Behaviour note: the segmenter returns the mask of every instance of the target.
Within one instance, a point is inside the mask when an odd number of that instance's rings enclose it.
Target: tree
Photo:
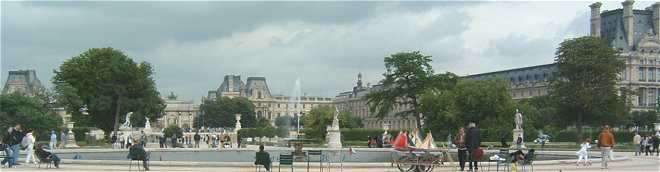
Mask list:
[[[325,138],[326,131],[326,127],[332,124],[333,119],[336,112],[334,106],[324,106],[313,107],[308,114],[304,115],[301,119],[301,123],[305,123],[304,124],[306,131],[306,136],[313,138]],[[361,120],[347,111],[341,111],[338,116],[339,124],[340,128],[356,128],[361,127]]]
[[[442,91],[433,91],[425,93],[422,97],[421,101],[423,104],[421,108],[426,117],[426,121],[429,125],[428,127],[433,131],[455,131],[460,127],[465,127],[468,122],[475,122],[482,128],[486,128],[495,130],[501,133],[510,131],[513,127],[513,121],[515,109],[515,105],[508,92],[506,82],[500,79],[480,80],[469,80],[465,79],[459,81],[453,89]],[[440,134],[448,134],[446,133],[437,133]]]
[[[171,125],[167,127],[163,130],[164,137],[169,138],[173,136],[171,135],[176,135],[176,138],[181,138],[183,135],[183,130],[179,127],[175,125]]]
[[[26,95],[18,92],[0,95],[0,120],[0,128],[4,131],[8,128],[20,123],[25,128],[34,130],[37,134],[44,135],[48,133],[52,130],[58,130],[61,125],[62,127],[62,118],[52,111],[48,102],[44,102],[39,97]]]
[[[255,127],[257,123],[254,110],[255,106],[246,98],[242,97],[228,98],[230,97],[219,97],[214,100],[206,100],[200,107],[202,113],[197,118],[197,127],[201,127],[201,126],[214,128],[219,127],[234,127],[236,122],[235,114],[241,114],[241,123],[242,127],[246,128],[250,128]]]
[[[628,118],[630,127],[631,126],[636,126],[641,128],[648,127],[652,128],[654,127],[654,123],[658,121],[658,115],[657,111],[651,110],[653,111],[636,111],[632,112]]]
[[[395,115],[403,117],[412,116],[416,119],[418,129],[422,127],[422,113],[421,109],[422,104],[420,101],[421,96],[430,89],[445,89],[452,86],[456,81],[456,76],[450,73],[435,75],[431,65],[431,56],[424,55],[417,51],[412,52],[402,52],[394,54],[384,59],[386,71],[383,75],[385,78],[379,82],[382,84],[382,89],[371,92],[366,96],[370,111],[375,112],[375,116],[382,118],[386,116],[397,106],[410,107],[398,112]]]
[[[608,123],[611,124],[618,122],[627,113],[629,108],[625,102],[625,98],[618,96],[616,87],[617,79],[617,74],[625,68],[625,63],[619,59],[619,52],[611,47],[602,39],[595,37],[581,37],[579,38],[569,39],[562,42],[556,52],[555,60],[558,65],[558,77],[551,82],[551,90],[550,95],[555,97],[558,104],[558,117],[567,122],[560,123],[564,125],[575,125],[577,129],[577,134],[576,141],[579,142],[582,140],[583,125],[588,124],[596,125]]]
[[[53,81],[59,96],[58,100],[65,105],[65,109],[74,116],[81,116],[80,109],[85,107],[89,115],[88,121],[95,126],[105,131],[107,137],[111,132],[116,130],[120,121],[126,113],[131,112],[136,116],[148,117],[151,121],[158,118],[165,106],[156,89],[153,77],[153,69],[151,65],[145,62],[137,63],[120,51],[112,48],[92,48],[79,55],[65,61],[55,72]],[[137,121],[132,121],[132,124],[143,125]]]

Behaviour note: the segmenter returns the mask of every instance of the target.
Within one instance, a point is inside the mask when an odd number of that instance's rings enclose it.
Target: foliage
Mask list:
[[[163,132],[164,133],[164,137],[169,138],[173,136],[171,135],[176,135],[177,138],[179,138],[183,136],[183,130],[179,127],[175,125],[171,125],[167,127],[166,127]]]
[[[326,126],[331,125],[334,117],[335,109],[333,106],[319,106],[311,109],[308,114],[304,115],[301,119],[301,122],[303,122],[305,127],[305,133],[307,138],[325,138],[326,130]],[[341,111],[338,116],[340,128],[354,128],[361,127],[361,122],[358,117],[354,116],[350,112],[346,111]]]
[[[275,122],[275,126],[280,127],[289,127],[293,124],[292,117],[291,117],[287,115],[283,115],[276,118],[274,124]]]
[[[616,85],[618,72],[624,69],[624,62],[618,58],[618,51],[612,48],[602,39],[595,37],[581,37],[579,38],[569,39],[562,42],[556,52],[556,56],[555,60],[558,65],[558,77],[552,81],[550,95],[556,99],[559,113],[556,117],[564,122],[558,124],[565,126],[574,125],[577,127],[577,132],[576,141],[580,143],[583,125],[617,124],[629,111],[624,97],[620,97],[617,93]]]
[[[651,110],[653,111],[636,111],[632,112],[628,118],[628,126],[639,126],[640,128],[647,127],[653,128],[655,123],[658,121],[658,113],[659,112]]]
[[[60,116],[55,114],[50,107],[49,102],[45,102],[37,96],[30,96],[17,92],[0,95],[0,129],[5,132],[7,128],[15,126],[16,124],[20,124],[25,128],[34,130],[36,135],[48,135],[52,129],[57,131],[62,124],[62,120]]]
[[[196,125],[198,128],[202,126],[215,128],[220,127],[235,127],[236,119],[235,114],[241,114],[241,126],[246,128],[250,128],[255,127],[257,123],[254,110],[255,106],[247,98],[241,97],[230,98],[228,97],[219,97],[214,100],[208,100],[204,101],[200,108],[202,112],[198,117]]]
[[[368,137],[381,136],[384,131],[383,129],[360,128],[359,128],[352,128],[348,129],[341,129],[341,133],[343,140],[367,141]],[[394,134],[390,134],[394,136],[396,133]]]
[[[164,108],[164,103],[156,89],[153,77],[153,69],[150,63],[143,62],[138,64],[122,52],[112,48],[92,48],[64,62],[54,74],[53,82],[59,95],[58,101],[62,99],[67,111],[75,116],[80,116],[79,109],[86,106],[90,119],[81,119],[90,121],[94,126],[104,130],[107,136],[116,127],[125,114],[132,111],[136,119],[147,117],[151,120],[158,118]],[[132,120],[132,124],[142,125],[144,124]],[[118,116],[116,110],[119,109]]]
[[[422,122],[421,109],[422,103],[418,101],[422,94],[431,89],[436,88],[441,90],[452,87],[456,80],[456,76],[450,73],[435,75],[431,65],[431,56],[424,55],[417,51],[412,52],[400,52],[384,58],[386,72],[383,74],[385,78],[380,82],[382,89],[371,92],[366,96],[370,111],[375,113],[376,116],[382,118],[388,115],[393,111],[395,107],[400,106],[409,107],[404,110],[398,111],[395,114],[403,117],[408,116],[413,116],[417,121],[417,128],[422,128]]]
[[[426,117],[426,122],[436,137],[445,136],[449,133],[454,134],[459,127],[463,127],[470,122],[476,122],[479,128],[484,128],[493,129],[499,132],[510,132],[513,127],[513,122],[515,111],[515,104],[508,93],[506,82],[500,79],[480,80],[469,80],[460,80],[453,89],[444,91],[438,91],[428,92],[422,96],[421,102],[423,103],[422,109]]]
[[[255,128],[272,127],[270,122],[271,121],[265,118],[259,118],[261,119],[257,119],[254,126]]]

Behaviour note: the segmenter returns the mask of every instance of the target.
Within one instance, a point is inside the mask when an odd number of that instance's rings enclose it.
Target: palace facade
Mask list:
[[[310,111],[314,107],[325,105],[332,105],[332,98],[302,95],[299,98],[277,94],[272,94],[267,84],[265,77],[248,77],[245,83],[241,80],[240,75],[226,75],[218,89],[209,91],[207,97],[202,100],[208,99],[213,100],[219,97],[244,97],[251,101],[254,105],[257,118],[265,118],[274,121],[275,118],[286,115],[293,117],[299,115],[303,115]]]

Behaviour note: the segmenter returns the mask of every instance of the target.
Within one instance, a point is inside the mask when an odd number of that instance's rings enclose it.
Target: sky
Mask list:
[[[271,93],[287,95],[291,94],[296,79],[300,77],[302,92],[312,96],[334,97],[340,92],[350,90],[355,85],[358,73],[362,73],[364,83],[377,84],[385,70],[382,58],[397,52],[416,51],[432,56],[432,66],[436,73],[452,72],[460,76],[528,66],[552,63],[556,46],[565,39],[588,35],[590,15],[589,1],[573,2],[180,2],[156,2],[152,1],[132,2],[3,2],[1,6],[0,82],[4,85],[9,70],[35,69],[42,83],[51,89],[53,72],[66,60],[91,48],[110,47],[119,49],[138,62],[145,61],[154,65],[156,86],[163,96],[173,92],[181,99],[199,101],[208,91],[217,89],[226,75],[241,75],[243,80],[251,76],[266,77]],[[621,8],[621,1],[603,2],[602,11]],[[634,9],[643,9],[651,5],[654,1],[636,1]]]

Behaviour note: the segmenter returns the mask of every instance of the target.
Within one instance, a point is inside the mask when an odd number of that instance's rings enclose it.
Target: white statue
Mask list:
[[[339,126],[339,123],[338,116],[340,112],[339,111],[337,107],[336,108],[336,109],[333,120],[332,126],[333,128],[337,128],[338,130]]]
[[[121,127],[124,128],[131,128],[130,117],[131,116],[133,112],[128,112],[130,113],[127,113],[125,117],[125,121],[122,125]]]
[[[149,119],[146,117],[145,118],[146,122],[145,123],[145,129],[150,129],[151,128]]]
[[[518,109],[516,109],[515,120],[515,129],[522,129],[523,121],[523,117],[521,113],[520,113]]]

